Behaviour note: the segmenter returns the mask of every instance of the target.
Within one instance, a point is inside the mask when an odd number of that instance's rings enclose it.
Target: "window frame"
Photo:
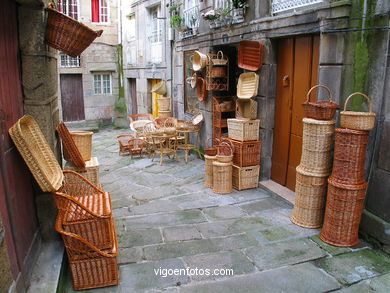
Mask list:
[[[109,0],[92,0],[91,2],[91,22],[94,24],[100,25],[98,24],[106,25],[110,24],[110,4]],[[99,21],[97,22],[92,20],[93,19],[92,14],[93,14],[92,5],[92,1],[96,1],[98,2],[99,12]],[[105,1],[107,5],[107,21],[102,21],[102,1]]]
[[[112,85],[112,74],[110,73],[94,73],[93,76],[93,92],[95,96],[102,95],[112,95],[113,90]],[[103,80],[105,79],[102,77],[106,75],[109,76],[109,92],[105,93],[104,92],[104,85]],[[96,83],[95,79],[98,75],[100,78],[100,92],[97,93],[96,90],[97,89],[95,83]]]
[[[58,11],[78,21],[80,17],[80,1],[78,0],[58,0]],[[69,5],[73,5],[69,3],[72,2],[70,1],[76,2],[77,12],[77,18],[74,17],[69,14]],[[68,3],[64,6],[66,7],[68,11],[63,11],[63,3],[61,3],[65,1]]]
[[[74,57],[68,55],[62,52],[60,52],[60,68],[80,68],[81,66],[81,58],[80,56]],[[72,59],[76,59],[77,65],[74,65],[70,64]],[[63,60],[63,56],[65,60],[64,60],[66,64],[64,66],[62,62]]]

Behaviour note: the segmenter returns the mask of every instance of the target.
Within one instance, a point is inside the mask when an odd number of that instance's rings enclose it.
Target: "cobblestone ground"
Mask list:
[[[164,159],[163,167],[147,158],[131,159],[127,156],[119,156],[115,136],[126,132],[122,129],[106,128],[95,134],[93,155],[99,158],[101,179],[104,189],[111,192],[119,242],[120,286],[90,290],[94,292],[177,292],[185,293],[206,292],[214,293],[263,292],[390,292],[390,257],[364,243],[352,249],[332,247],[322,242],[318,237],[319,230],[300,228],[289,221],[292,206],[261,188],[232,193],[228,195],[216,195],[209,189],[203,187],[204,162],[192,155],[189,162],[185,165],[183,153],[179,153],[180,162]],[[212,274],[214,269],[233,269],[234,276],[201,275],[161,276],[154,273],[160,269],[210,269]],[[73,292],[71,278],[69,272],[66,276],[64,292]]]

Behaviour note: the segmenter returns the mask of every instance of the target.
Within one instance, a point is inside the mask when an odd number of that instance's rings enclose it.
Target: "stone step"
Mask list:
[[[81,130],[86,131],[99,132],[99,124],[100,124],[98,120],[80,120],[82,121],[77,121],[65,122],[66,126],[71,130]]]

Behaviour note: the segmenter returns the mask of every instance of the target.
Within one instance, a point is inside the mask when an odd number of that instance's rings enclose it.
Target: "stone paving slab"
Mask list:
[[[336,291],[336,292],[341,293],[386,293],[390,292],[390,275],[389,273],[378,277],[367,280],[362,281],[349,287]]]
[[[327,292],[339,288],[339,284],[332,278],[313,266],[310,262],[289,267],[285,267],[263,272],[234,277],[226,278],[225,280],[185,286],[179,291],[182,293],[265,293],[284,293],[288,292],[313,293]]]
[[[126,247],[145,246],[146,245],[162,243],[163,239],[159,229],[127,229],[124,231],[121,230],[117,231],[118,244],[119,248]]]
[[[190,240],[201,239],[202,237],[201,235],[194,225],[192,226],[187,226],[171,227],[163,229],[163,232],[164,240],[169,242],[174,241],[179,241]]]
[[[204,214],[208,217],[206,218],[216,220],[223,219],[227,219],[240,218],[248,215],[240,208],[241,207],[229,205],[227,206],[223,206],[211,208],[203,209]]]
[[[345,247],[337,247],[326,243],[321,240],[318,235],[316,235],[311,237],[310,238],[310,239],[317,243],[321,248],[325,250],[332,255],[336,256],[337,255],[352,251],[350,250],[352,249]]]

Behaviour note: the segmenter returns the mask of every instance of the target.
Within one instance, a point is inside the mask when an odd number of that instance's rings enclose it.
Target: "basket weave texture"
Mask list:
[[[84,161],[87,161],[91,159],[92,147],[92,140],[93,132],[89,131],[70,131],[70,133],[77,147],[81,154]],[[65,148],[65,152],[64,155],[66,159],[68,157],[68,155]]]
[[[238,66],[241,68],[253,71],[256,71],[260,69],[262,65],[263,54],[264,50],[264,45],[257,41],[246,40],[242,40],[239,45],[238,54]]]
[[[366,190],[368,184],[364,183],[360,185],[345,185],[334,182],[331,177],[328,180],[328,189],[325,214],[324,223],[319,237],[325,242],[335,246],[344,247],[356,246],[359,242],[358,235],[359,226],[363,209]]]
[[[340,112],[340,123],[341,127],[346,128],[357,130],[361,130],[368,131],[374,128],[375,124],[375,120],[376,114],[372,110],[372,103],[370,98],[366,95],[359,92],[357,92],[350,95],[347,99],[344,105],[344,110]],[[369,112],[362,112],[348,111],[346,110],[348,102],[352,97],[357,95],[363,96],[369,103]]]
[[[159,95],[165,95],[167,91],[166,84],[164,80],[162,80],[155,85],[153,87],[151,91],[153,93],[155,93]]]
[[[166,111],[162,110],[159,110],[158,113],[158,117],[161,118],[165,118],[172,117],[172,114],[170,110]]]
[[[103,33],[103,30],[95,31],[74,19],[63,14],[52,8],[52,6],[48,6],[46,10],[48,14],[45,37],[46,41],[48,45],[65,53],[70,56],[75,57],[79,56],[93,41]]]
[[[218,162],[227,163],[231,163],[233,159],[234,146],[233,145],[231,142],[225,139],[221,139],[220,142],[220,144],[215,148],[217,148],[217,152],[216,159]]]
[[[9,133],[16,146],[41,189],[45,192],[51,192],[57,190],[62,186],[63,176],[61,168],[52,151],[34,118],[28,115],[25,115],[20,119],[9,129]]]
[[[213,163],[216,159],[216,156],[213,156],[205,155],[205,177],[204,186],[209,188],[213,188]]]
[[[296,169],[296,177],[295,198],[294,207],[291,218],[292,222],[300,226],[307,228],[317,228],[322,226],[325,203],[326,185],[326,181],[329,174],[320,174],[307,172],[298,166]]]
[[[100,185],[99,172],[100,167],[99,164],[97,157],[92,157],[91,160],[85,162],[85,168],[80,168],[73,165],[69,163],[69,162],[65,165],[64,170],[71,170],[76,172],[80,174],[91,182],[93,185],[98,186]]]
[[[225,163],[214,161],[213,164],[213,192],[219,194],[228,194],[232,192],[232,163]]]
[[[248,100],[241,99],[237,99],[236,108],[236,118],[256,119],[257,117],[257,107],[258,103],[252,99]]]
[[[363,131],[341,128],[336,128],[334,156],[332,174],[332,181],[342,184],[357,185],[363,184],[365,180],[364,168],[365,164],[366,147],[368,142],[368,131]]]
[[[71,162],[72,162],[75,167],[81,168],[85,168],[86,164],[83,158],[81,153],[76,145],[74,140],[65,123],[61,122],[57,127],[57,131],[61,139],[63,146],[64,158]]]
[[[259,75],[253,72],[247,72],[249,73],[244,73],[240,74],[237,86],[237,97],[243,99],[249,99],[257,95],[258,91],[259,81]]]
[[[253,141],[243,142],[231,139],[229,139],[233,145],[234,146],[233,157],[233,164],[237,166],[242,167],[258,165],[260,164],[261,150],[261,145],[262,145],[260,141]]]
[[[241,167],[233,165],[232,176],[232,184],[235,189],[239,190],[243,190],[247,189],[256,188],[258,187],[259,181],[260,165],[253,166]]]
[[[337,109],[340,106],[332,100],[332,94],[329,88],[325,86],[321,85],[316,85],[309,90],[307,94],[306,101],[302,105],[304,109],[305,115],[306,117],[315,119],[320,120],[329,120],[333,119]],[[311,92],[317,88],[323,88],[327,91],[328,95],[328,101],[319,101],[311,102],[309,101]]]
[[[158,104],[159,110],[164,111],[169,111],[170,109],[170,103],[171,99],[169,98],[157,98],[157,102]]]
[[[253,140],[257,141],[259,138],[259,134],[260,120],[249,120],[231,119],[227,119],[228,129],[228,134],[229,138],[236,140],[243,141],[253,141]]]

